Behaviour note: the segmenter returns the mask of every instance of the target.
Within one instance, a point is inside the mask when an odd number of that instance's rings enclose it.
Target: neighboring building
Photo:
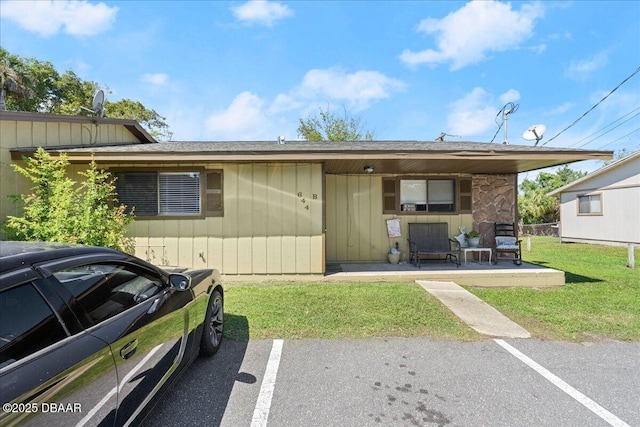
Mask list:
[[[136,254],[156,264],[219,268],[223,274],[324,274],[327,262],[385,261],[390,248],[397,242],[406,254],[407,222],[447,222],[452,238],[461,226],[481,231],[485,245],[493,245],[493,222],[515,222],[517,213],[517,173],[583,160],[611,158],[611,152],[469,142],[392,141],[336,142],[156,142],[133,121],[9,112],[0,112],[1,139],[2,218],[15,213],[15,208],[6,202],[6,195],[28,191],[28,183],[11,170],[10,163],[33,153],[39,145],[53,153],[66,152],[75,172],[85,169],[93,154],[99,165],[117,176],[120,201],[135,208],[136,219],[129,229],[136,242]],[[386,219],[400,218],[402,237],[390,239],[387,234]]]
[[[640,150],[549,193],[550,196],[560,196],[560,237],[562,242],[578,242],[625,246],[631,243],[640,245]]]

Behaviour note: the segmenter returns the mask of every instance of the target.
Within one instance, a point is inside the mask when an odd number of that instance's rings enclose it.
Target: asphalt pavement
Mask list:
[[[640,382],[640,343],[607,342],[583,343],[550,342],[531,339],[491,339],[470,343],[422,338],[390,338],[353,340],[285,340],[225,341],[215,358],[198,360],[164,397],[145,424],[149,426],[172,426],[179,425],[235,427],[240,426],[526,426],[640,426],[639,386]]]

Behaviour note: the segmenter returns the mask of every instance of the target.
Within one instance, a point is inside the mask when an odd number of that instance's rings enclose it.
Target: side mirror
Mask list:
[[[191,288],[191,277],[187,275],[179,273],[171,273],[169,276],[169,284],[172,289],[182,291],[187,290]]]

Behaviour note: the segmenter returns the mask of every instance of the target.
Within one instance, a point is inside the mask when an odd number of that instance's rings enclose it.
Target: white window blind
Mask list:
[[[168,173],[159,173],[159,213],[163,215],[193,215],[201,213],[200,204],[200,174],[197,172],[172,172]]]
[[[401,204],[409,203],[420,204],[427,204],[427,180],[401,180],[400,187]]]
[[[429,204],[454,204],[454,180],[428,180],[428,196]]]

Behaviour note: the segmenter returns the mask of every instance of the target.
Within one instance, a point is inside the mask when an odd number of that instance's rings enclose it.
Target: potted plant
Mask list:
[[[394,264],[398,264],[400,260],[400,257],[401,253],[399,250],[399,246],[397,242],[395,248],[391,248],[388,254],[388,257],[389,263]]]
[[[480,238],[480,233],[476,231],[471,231],[466,234],[467,240],[469,247],[478,247]]]

